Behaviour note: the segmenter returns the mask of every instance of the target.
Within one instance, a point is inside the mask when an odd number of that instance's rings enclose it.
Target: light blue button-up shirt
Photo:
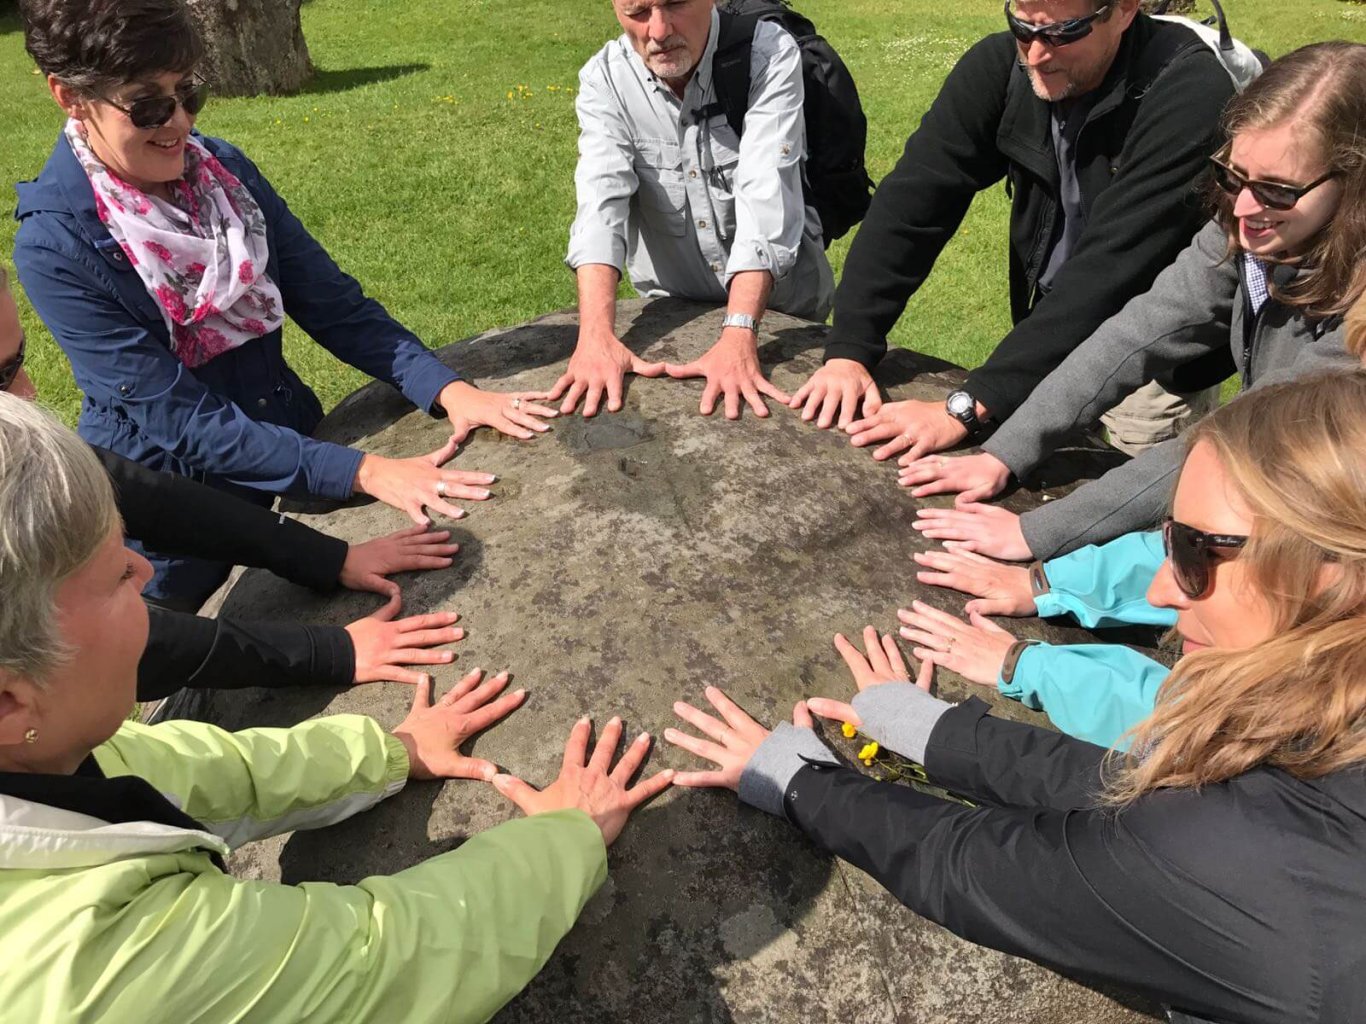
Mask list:
[[[795,40],[777,24],[762,21],[756,29],[752,52],[750,100],[743,139],[737,138],[722,113],[700,119],[697,113],[716,101],[712,71],[720,18],[714,10],[709,41],[681,100],[647,68],[625,35],[607,44],[581,71],[577,107],[580,128],[576,217],[570,233],[567,265],[603,264],[626,269],[637,292],[725,303],[731,278],[743,271],[770,271],[775,281],[768,308],[823,321],[833,300],[834,280],[823,248],[817,214],[805,204],[800,173],[805,152],[801,56]]]

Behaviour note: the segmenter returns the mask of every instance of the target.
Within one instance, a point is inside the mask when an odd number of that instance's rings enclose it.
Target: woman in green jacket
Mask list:
[[[0,1001],[6,1019],[30,1022],[239,1022],[243,1021],[472,1022],[487,1020],[536,974],[606,875],[606,852],[632,809],[670,784],[668,771],[627,788],[649,749],[648,736],[638,738],[609,772],[622,725],[613,718],[589,761],[587,719],[573,726],[560,779],[542,792],[458,751],[463,742],[517,708],[525,693],[505,693],[506,673],[484,680],[476,670],[432,706],[430,678],[422,684],[410,715],[390,734],[366,716],[323,717],[292,728],[231,732],[183,720],[149,727],[128,721],[148,623],[141,592],[151,566],[124,546],[110,481],[86,444],[31,402],[0,393],[0,962]],[[222,860],[237,845],[273,834],[336,823],[398,792],[409,777],[484,779],[531,815],[470,838],[462,847],[389,877],[372,877],[350,886],[316,883],[289,885],[233,879]]]

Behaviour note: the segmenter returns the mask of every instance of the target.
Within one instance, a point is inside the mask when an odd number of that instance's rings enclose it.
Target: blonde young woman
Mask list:
[[[786,817],[829,851],[872,873],[909,907],[967,938],[1076,975],[1119,984],[1161,999],[1179,1012],[1174,1018],[1247,1022],[1351,1022],[1366,1002],[1366,616],[1366,370],[1266,387],[1226,406],[1193,428],[1167,527],[1169,553],[1148,593],[1152,604],[1172,608],[1187,649],[1125,755],[1031,726],[995,719],[977,699],[953,706],[929,695],[928,661],[914,686],[892,641],[868,630],[867,658],[838,638],[860,691],[851,704],[819,699],[797,705],[793,722],[768,733],[714,689],[706,694],[725,722],[681,702],[675,710],[706,739],[670,730],[665,738],[718,765],[714,771],[678,774],[677,784],[731,787],[748,803]],[[837,764],[812,730],[812,713],[853,723],[882,745],[923,763],[933,782],[970,799],[971,808],[867,777]]]
[[[148,726],[128,722],[149,625],[141,590],[151,573],[146,560],[125,547],[109,478],[87,445],[31,402],[0,393],[0,962],[0,1002],[5,1020],[143,1024],[150,1019],[221,1024],[244,1021],[445,1024],[486,1021],[535,975],[607,874],[606,852],[636,805],[669,785],[668,772],[628,785],[649,750],[648,736],[635,738],[612,769],[622,722],[609,721],[590,760],[588,718],[572,727],[559,780],[541,792],[458,749],[523,703],[504,672],[484,680],[477,669],[432,705],[430,679],[420,686],[411,712],[391,733],[366,716],[323,717],[292,728],[230,732],[187,720]],[[396,874],[345,885],[238,880],[226,872],[223,858],[232,848],[259,837],[335,823],[398,793],[409,778],[483,780],[531,815],[471,837],[460,847]]]

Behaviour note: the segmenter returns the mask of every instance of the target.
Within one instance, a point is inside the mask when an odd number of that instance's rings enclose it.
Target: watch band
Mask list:
[[[1051,587],[1046,575],[1042,560],[1034,560],[1028,567],[1030,585],[1032,595],[1036,598],[1050,592]]]
[[[757,335],[759,327],[760,320],[747,314],[739,313],[727,313],[723,319],[722,324],[723,329],[729,327],[736,327],[754,331]]]
[[[1012,683],[1020,658],[1029,647],[1041,642],[1033,639],[1022,639],[1015,642],[1008,650],[1002,665],[1000,676],[1003,683],[1008,684]]]

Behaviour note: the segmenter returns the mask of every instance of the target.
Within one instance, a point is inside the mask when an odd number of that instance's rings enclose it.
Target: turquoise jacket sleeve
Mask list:
[[[1100,745],[1127,749],[1127,743],[1116,743],[1126,732],[1151,714],[1158,693],[1170,670],[1164,665],[1128,647],[1112,644],[1063,645],[1030,645],[1019,658],[1011,683],[998,678],[998,688],[1003,695],[1019,700],[1029,708],[1044,711],[1061,732]]]
[[[1177,620],[1174,610],[1154,607],[1146,601],[1146,592],[1165,557],[1160,532],[1132,532],[1100,546],[1091,545],[1043,564],[1051,591],[1035,598],[1036,612],[1045,618],[1069,613],[1082,625],[1088,628],[1130,625],[1173,626]]]

